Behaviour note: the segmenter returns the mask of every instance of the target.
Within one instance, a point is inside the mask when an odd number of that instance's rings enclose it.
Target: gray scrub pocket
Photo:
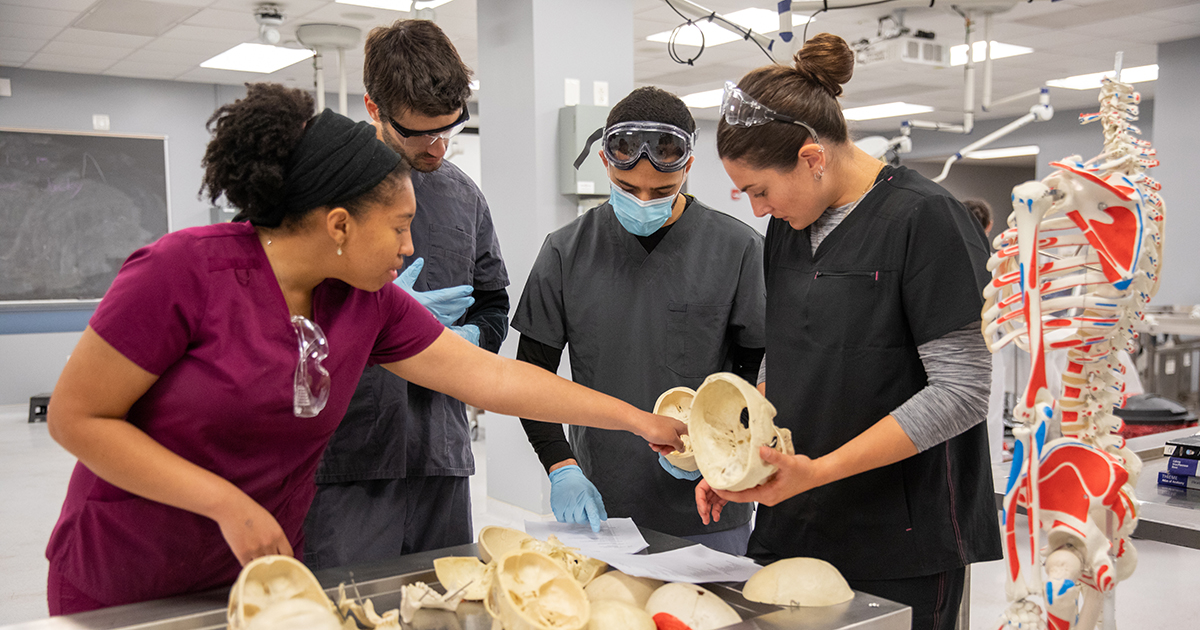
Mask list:
[[[472,235],[452,226],[429,224],[425,269],[423,273],[428,274],[426,281],[429,289],[436,289],[473,284],[474,258],[474,239]]]
[[[722,369],[726,347],[725,342],[726,330],[732,303],[712,305],[669,302],[667,306],[667,367],[679,376],[692,378],[705,377]]]

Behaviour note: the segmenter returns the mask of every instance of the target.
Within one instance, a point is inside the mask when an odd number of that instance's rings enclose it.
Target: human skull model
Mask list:
[[[672,616],[693,630],[711,630],[742,622],[741,618],[733,608],[718,596],[700,586],[684,583],[670,583],[659,588],[651,596],[646,605],[646,610],[652,617],[664,613]]]
[[[480,557],[485,564],[521,547],[522,542],[535,539],[527,534],[518,530],[497,526],[487,526],[481,529],[478,539],[478,548]]]
[[[666,391],[657,399],[654,409],[655,414],[671,417],[687,424],[689,419],[693,399],[696,392],[688,387],[676,387]],[[691,472],[697,470],[690,436],[684,435],[682,439],[684,446],[683,451],[674,451],[664,456],[675,467]]]
[[[339,628],[341,624],[333,604],[309,569],[292,557],[273,555],[255,559],[243,568],[230,593],[227,617],[230,630],[267,630],[271,628],[309,627],[314,628]]]
[[[585,586],[585,591],[590,601],[614,600],[626,602],[639,608],[644,608],[650,596],[655,590],[663,585],[661,581],[648,578],[636,577],[614,570],[597,577]]]
[[[587,630],[656,630],[656,625],[650,614],[643,609],[622,601],[612,600],[601,600],[592,602],[591,615]]]
[[[580,586],[587,586],[593,579],[607,570],[608,565],[603,562],[579,553],[579,549],[565,546],[560,542],[556,536],[550,535],[547,540],[543,541],[530,537],[520,543],[520,549],[540,552],[561,563],[566,570],[579,582]]]
[[[777,410],[754,387],[736,375],[729,373],[716,373],[705,379],[692,401],[688,426],[696,462],[704,478],[712,488],[736,491],[752,488],[764,482],[777,468],[764,462],[759,453],[759,446],[767,446],[786,454],[794,454],[790,430],[776,428],[772,422]],[[748,426],[742,423],[743,410],[748,413]]]
[[[516,550],[498,559],[491,588],[485,602],[486,609],[504,630],[584,630],[590,618],[590,604],[581,586],[558,561],[536,551]]]
[[[437,578],[446,593],[454,593],[465,587],[463,594],[463,599],[475,601],[479,601],[485,598],[491,582],[494,565],[486,565],[474,556],[467,557],[451,557],[435,558],[434,567]]]
[[[743,596],[750,601],[777,605],[815,607],[829,606],[846,602],[854,598],[854,593],[838,570],[828,562],[814,558],[788,558],[773,563],[759,570],[746,583],[743,589]]]

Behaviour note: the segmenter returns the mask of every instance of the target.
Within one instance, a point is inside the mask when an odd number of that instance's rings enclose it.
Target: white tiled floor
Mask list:
[[[45,592],[46,562],[42,553],[57,517],[74,460],[48,437],[45,423],[28,424],[25,406],[0,406],[0,625],[46,617]],[[1142,540],[1136,543],[1139,554],[1138,574],[1119,588],[1118,625],[1123,629],[1200,627],[1197,617],[1200,613],[1200,551]],[[999,561],[975,566],[972,575],[971,610],[972,628],[991,629],[1004,605],[1004,579]],[[522,528],[524,519],[540,516],[486,499],[486,443],[475,443],[477,474],[471,481],[474,529],[493,524]]]

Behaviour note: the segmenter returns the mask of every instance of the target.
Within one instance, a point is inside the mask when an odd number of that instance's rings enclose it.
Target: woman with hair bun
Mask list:
[[[208,123],[214,134],[204,157],[204,188],[212,201],[223,195],[240,210],[243,221],[179,230],[129,256],[69,359],[51,397],[48,415],[50,435],[79,459],[47,550],[49,610],[58,615],[200,591],[232,583],[244,563],[267,554],[303,555],[302,523],[315,493],[314,472],[326,444],[343,415],[366,364],[379,364],[410,381],[503,414],[636,432],[663,451],[681,446],[682,423],[650,414],[529,365],[495,356],[451,333],[393,281],[412,247],[408,231],[416,209],[406,161],[376,138],[375,128],[328,111],[312,117],[313,99],[303,91],[256,83],[242,100],[218,108]]]
[[[775,424],[791,430],[797,455],[789,456],[764,447],[761,456],[780,470],[766,484],[741,492],[715,491],[704,481],[697,488],[697,505],[703,519],[718,518],[726,501],[761,503],[747,554],[762,562],[801,556],[823,558],[838,568],[854,588],[912,606],[914,628],[954,628],[967,564],[1001,558],[985,423],[991,361],[979,329],[988,250],[980,225],[950,193],[911,170],[886,166],[852,144],[837,98],[853,73],[853,53],[840,37],[820,33],[796,54],[794,67],[772,66],[756,69],[726,88],[718,132],[718,151],[728,175],[749,197],[756,216],[771,215],[764,252],[767,292],[767,343],[759,386],[778,409]]]

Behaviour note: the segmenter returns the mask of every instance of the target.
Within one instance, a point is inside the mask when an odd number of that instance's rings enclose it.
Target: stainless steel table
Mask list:
[[[912,609],[903,605],[860,592],[849,603],[823,608],[788,608],[749,602],[741,596],[742,583],[718,583],[704,585],[731,604],[746,621],[728,628],[738,630],[760,629],[765,630],[910,630]],[[178,630],[216,629],[225,627],[228,588],[205,593],[124,606],[4,627],[10,629],[35,630],[99,629]],[[437,584],[432,562],[437,557],[477,555],[477,547],[471,544],[401,557],[393,561],[317,572],[318,578],[334,598],[338,583],[353,581],[361,595],[373,600],[376,610],[387,610],[399,607],[401,586],[416,581]],[[420,610],[408,628],[426,630],[490,630],[492,620],[479,602],[464,602],[456,612]],[[663,552],[693,544],[688,541],[642,528],[651,553]]]

